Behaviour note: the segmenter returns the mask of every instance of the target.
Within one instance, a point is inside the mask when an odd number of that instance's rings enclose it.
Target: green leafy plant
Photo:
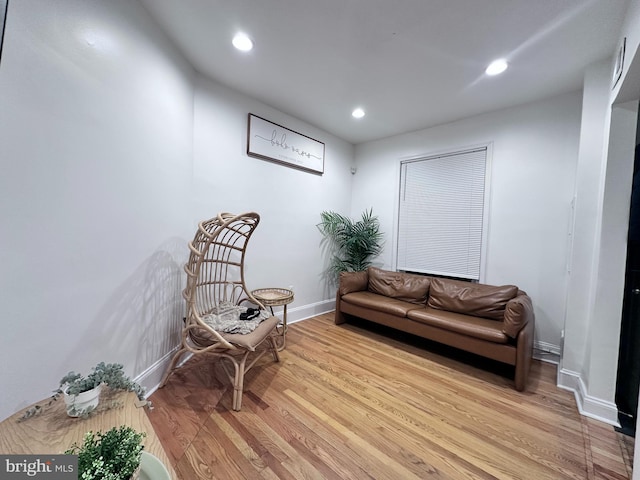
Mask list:
[[[126,426],[119,426],[104,432],[87,432],[84,436],[82,446],[75,443],[64,453],[78,455],[78,472],[80,480],[127,480],[131,478],[140,465],[141,454],[144,447],[142,442],[146,434],[136,432],[133,428]]]
[[[50,398],[46,404],[33,406],[27,409],[23,415],[19,418],[19,421],[38,415],[44,408],[49,406],[59,399],[62,394],[74,396],[92,389],[104,384],[114,391],[130,391],[135,393],[140,401],[144,400],[145,389],[125,375],[124,368],[122,364],[99,362],[91,371],[87,376],[71,371],[62,378],[59,383],[59,387]],[[94,408],[84,409],[79,409],[72,405],[67,410],[70,415],[84,417],[93,412]],[[147,406],[151,407],[151,402],[146,402]],[[109,407],[117,406],[114,404]]]
[[[328,242],[331,250],[331,257],[327,272],[334,282],[341,271],[360,271],[365,270],[372,264],[372,260],[382,252],[383,246],[382,241],[383,237],[377,217],[372,214],[372,209],[363,212],[361,219],[354,222],[350,218],[332,211],[322,211],[321,216],[321,222],[317,226]]]
[[[75,395],[92,389],[102,384],[108,385],[113,390],[120,390],[131,391],[137,394],[138,398],[142,400],[145,392],[144,388],[125,375],[123,365],[114,363],[106,364],[100,361],[92,370],[88,375],[84,376],[78,373],[71,371],[60,380],[60,387],[59,392],[63,391],[70,395]]]

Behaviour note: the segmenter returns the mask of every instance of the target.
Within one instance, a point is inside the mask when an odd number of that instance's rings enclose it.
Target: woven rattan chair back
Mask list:
[[[189,244],[190,256],[184,268],[187,275],[187,284],[183,294],[187,304],[187,315],[192,319],[200,319],[221,303],[226,302],[238,305],[245,300],[260,305],[247,290],[244,278],[244,263],[247,244],[260,220],[258,213],[247,213],[240,215],[234,215],[227,213],[221,213],[215,218],[200,222],[194,238]]]
[[[276,317],[267,318],[249,335],[219,333],[202,319],[223,304],[239,305],[246,302],[264,310],[264,306],[247,291],[244,276],[244,263],[247,244],[260,220],[258,213],[251,212],[238,215],[222,212],[214,218],[200,222],[194,238],[189,244],[190,256],[184,268],[187,276],[186,287],[182,292],[186,303],[186,316],[182,336],[181,347],[174,356],[161,384],[165,385],[183,354],[189,352],[193,354],[208,354],[215,358],[231,359],[235,372],[231,374],[223,361],[222,365],[234,385],[233,410],[240,410],[242,398],[244,375],[267,350],[271,351],[275,361],[280,361],[273,335],[278,322]],[[247,364],[247,359],[250,353],[255,353],[253,360]],[[258,348],[264,343],[268,348]]]

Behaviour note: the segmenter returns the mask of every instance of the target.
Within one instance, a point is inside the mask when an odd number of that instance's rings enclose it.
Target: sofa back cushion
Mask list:
[[[407,302],[424,305],[429,295],[430,277],[399,272],[388,271],[369,266],[368,273],[369,279],[368,290],[377,294]]]
[[[348,272],[344,271],[339,273],[339,295],[345,295],[349,293],[360,291],[366,291],[368,284],[368,271]]]
[[[428,302],[428,306],[432,308],[464,314],[497,320],[503,320],[506,304],[518,294],[518,288],[512,285],[496,286],[453,280],[437,278],[432,278]]]

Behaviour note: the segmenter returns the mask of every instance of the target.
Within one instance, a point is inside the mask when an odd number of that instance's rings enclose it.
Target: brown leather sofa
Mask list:
[[[525,390],[531,362],[535,321],[531,299],[526,293],[511,285],[496,286],[383,270],[371,266],[367,271],[341,273],[336,301],[335,324],[342,324],[351,315],[445,344],[511,365],[515,366],[515,388],[519,391]]]

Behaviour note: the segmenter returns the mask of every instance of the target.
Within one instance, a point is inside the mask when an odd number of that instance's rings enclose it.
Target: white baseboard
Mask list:
[[[617,406],[613,403],[588,395],[586,386],[579,373],[571,371],[565,369],[561,369],[558,374],[558,379],[557,384],[559,388],[573,392],[575,397],[576,403],[580,414],[606,423],[615,426],[619,427]]]
[[[290,324],[322,314],[330,312],[335,310],[335,299],[331,299],[302,306],[287,309],[287,323]],[[273,313],[277,316],[282,317],[283,307],[275,307]]]
[[[542,361],[555,364],[559,364],[561,351],[560,346],[551,344],[546,342],[536,341],[535,340],[534,345],[533,358]]]
[[[557,387],[573,392],[578,390],[579,386],[579,373],[575,372],[564,369],[559,369],[557,377]]]
[[[147,398],[157,390],[168,367],[174,355],[180,346],[177,346],[166,354],[140,374],[133,380],[145,388],[145,397]],[[184,359],[182,363],[187,360]]]

